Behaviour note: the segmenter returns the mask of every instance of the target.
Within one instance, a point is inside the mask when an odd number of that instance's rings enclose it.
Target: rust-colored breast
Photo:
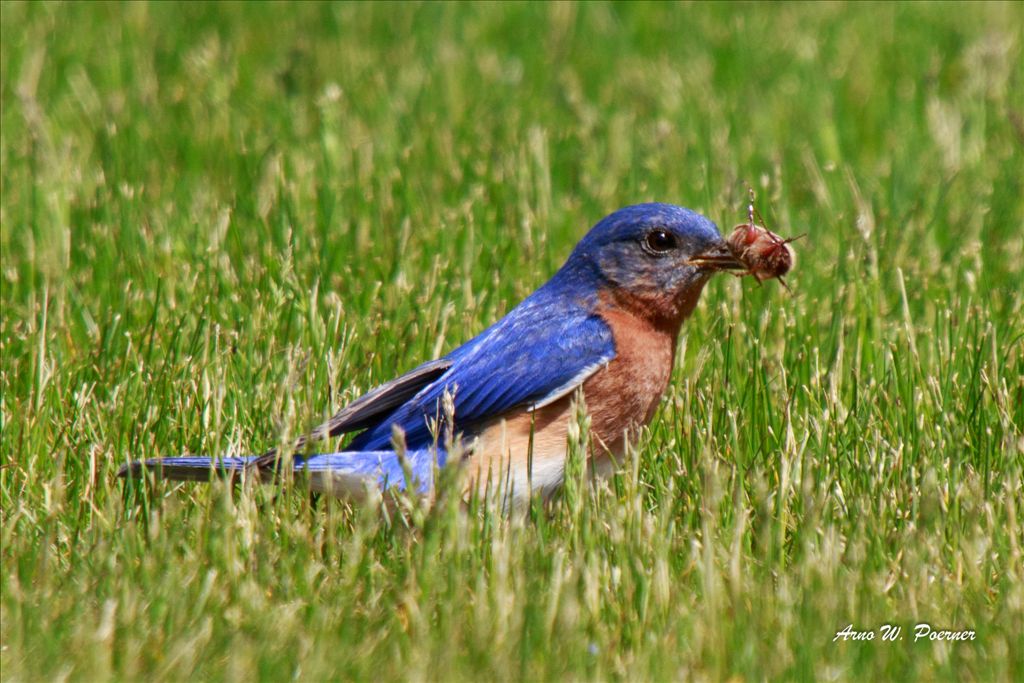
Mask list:
[[[668,384],[674,361],[676,336],[674,330],[662,329],[648,321],[616,309],[610,309],[601,314],[612,330],[616,346],[616,356],[605,369],[598,371],[584,383],[584,393],[591,419],[591,432],[595,440],[614,456],[622,455],[624,445],[624,436],[649,423]]]

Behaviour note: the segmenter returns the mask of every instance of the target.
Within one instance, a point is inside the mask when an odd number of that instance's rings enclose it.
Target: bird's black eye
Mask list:
[[[660,254],[663,254],[673,249],[678,245],[675,236],[671,233],[662,229],[656,229],[647,233],[644,238],[644,245],[649,251]]]

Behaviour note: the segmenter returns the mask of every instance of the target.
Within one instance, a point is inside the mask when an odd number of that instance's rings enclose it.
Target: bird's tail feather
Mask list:
[[[123,466],[118,473],[119,477],[133,479],[140,478],[146,470],[151,472],[159,478],[177,481],[192,481],[207,482],[213,477],[228,478],[238,475],[254,460],[254,456],[214,458],[201,456],[183,456],[136,461]]]
[[[311,488],[341,495],[363,490],[368,484],[382,489],[392,486],[405,490],[407,469],[418,490],[425,491],[432,485],[434,466],[444,467],[446,454],[443,450],[428,448],[407,451],[404,465],[394,451],[345,451],[327,454],[297,455],[292,458],[292,470],[299,474],[308,474]],[[265,481],[276,479],[278,467],[276,462],[267,467],[258,468],[252,467],[260,456],[219,457],[183,456],[132,462],[122,467],[117,475],[126,478],[140,478],[146,470],[167,480],[208,482],[212,477],[229,478],[237,477],[248,468]]]

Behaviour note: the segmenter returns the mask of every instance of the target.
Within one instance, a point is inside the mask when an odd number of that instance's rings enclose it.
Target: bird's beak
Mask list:
[[[744,269],[747,267],[740,261],[739,261],[723,240],[719,241],[704,251],[689,259],[689,264],[714,271]]]

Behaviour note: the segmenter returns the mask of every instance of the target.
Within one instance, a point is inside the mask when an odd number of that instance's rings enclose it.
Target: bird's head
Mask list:
[[[705,217],[688,209],[664,203],[646,203],[620,209],[597,223],[576,247],[566,264],[567,268],[596,275],[600,295],[614,298],[616,305],[628,307],[640,316],[671,324],[679,324],[692,310],[704,285],[714,272],[742,267],[727,247],[715,224]]]

